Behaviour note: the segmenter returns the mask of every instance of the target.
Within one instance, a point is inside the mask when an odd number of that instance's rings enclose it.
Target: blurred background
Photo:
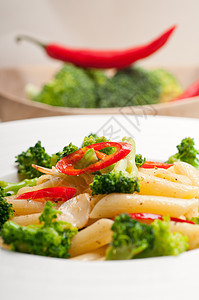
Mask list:
[[[184,1],[180,0],[142,0],[138,1],[134,0],[51,0],[0,0],[0,99],[0,120],[4,121],[47,116],[77,114],[121,114],[121,107],[126,109],[124,114],[142,114],[143,104],[155,105],[146,114],[192,117],[199,117],[199,83],[197,83],[198,92],[192,99],[186,94],[184,101],[169,103],[199,79],[199,19],[198,15],[199,7],[199,0]],[[68,81],[64,78],[60,85],[65,87],[65,93],[61,91],[59,100],[56,85],[53,91],[44,92],[43,99],[41,87],[48,82],[63,65],[60,61],[52,59],[39,47],[26,41],[16,42],[16,36],[25,34],[35,38],[44,43],[56,43],[73,48],[107,49],[123,49],[145,44],[155,39],[173,25],[177,25],[177,28],[164,46],[155,53],[147,58],[138,61],[138,65],[146,69],[158,69],[162,68],[170,72],[175,78],[170,81],[169,77],[158,77],[161,83],[157,88],[163,92],[155,96],[147,95],[147,102],[143,90],[143,86],[140,90],[140,100],[136,103],[133,95],[138,93],[140,80],[136,78],[133,91],[132,84],[128,90],[115,83],[116,91],[109,96],[107,91],[111,81],[106,81],[102,90],[92,79],[92,87],[95,83],[95,91],[89,90],[85,97],[75,93],[80,87],[84,94],[84,89],[79,82],[73,88],[71,97],[69,92]],[[88,94],[92,96],[94,103],[87,102]],[[178,94],[173,94],[178,83]],[[128,95],[121,94],[124,89]],[[65,74],[73,74],[65,70]],[[88,77],[84,70],[84,78]]]
[[[169,0],[165,1],[157,0],[142,0],[138,1],[134,0],[85,0],[81,1],[67,0],[20,0],[16,1],[12,0],[0,0],[0,51],[1,55],[0,66],[15,66],[23,64],[41,64],[58,63],[48,58],[39,48],[31,44],[24,42],[20,45],[16,45],[15,38],[18,34],[27,34],[40,39],[45,42],[51,42],[53,41],[73,47],[110,48],[122,48],[144,43],[157,36],[173,24],[177,24],[178,28],[169,41],[168,44],[155,54],[143,62],[146,66],[147,64],[158,65],[186,65],[193,66],[199,64],[199,41],[198,37],[199,29],[199,19],[198,15],[199,7],[199,0],[193,0],[186,1],[176,0]]]

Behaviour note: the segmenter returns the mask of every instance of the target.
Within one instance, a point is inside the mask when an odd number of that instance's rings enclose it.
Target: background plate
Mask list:
[[[117,115],[123,113],[130,115],[135,114],[139,115],[144,113],[150,115],[180,116],[189,117],[199,117],[199,96],[174,102],[160,103],[153,105],[135,106],[131,106],[123,108],[119,107],[109,108],[79,108],[57,107],[29,100],[25,94],[25,87],[28,83],[32,83],[37,86],[41,86],[50,80],[53,76],[61,67],[59,68],[52,65],[47,66],[23,66],[15,68],[0,68],[0,119],[3,121],[8,121],[26,119],[31,118],[68,115],[82,115],[86,114],[90,115],[103,114],[113,114]],[[166,69],[176,76],[183,88],[185,89],[199,79],[199,65],[193,67],[181,66],[168,66]],[[151,66],[151,68],[161,68],[161,66]]]
[[[111,262],[83,262],[29,255],[11,252],[0,249],[0,288],[2,300],[18,299],[22,300],[45,299],[110,299],[162,299],[187,299],[198,294],[199,250],[194,250],[183,254],[177,257],[165,257],[126,261]],[[194,137],[198,143],[198,136],[199,120],[194,119],[140,116],[108,116],[70,116],[38,119],[5,123],[0,124],[0,137],[1,141],[0,156],[0,179],[17,180],[14,156],[40,140],[50,154],[55,152],[71,141],[80,145],[83,137],[91,132],[102,134],[117,141],[124,135],[130,135],[135,138],[137,146],[137,153],[141,153],[149,159],[165,160],[176,151],[175,147],[183,137],[189,136]]]

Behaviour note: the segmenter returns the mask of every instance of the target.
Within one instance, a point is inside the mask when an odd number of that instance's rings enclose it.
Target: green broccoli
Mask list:
[[[123,138],[123,142],[126,142],[132,144],[133,148],[131,152],[124,158],[114,164],[111,171],[107,167],[107,173],[100,175],[95,175],[93,181],[90,185],[91,190],[93,195],[101,194],[118,193],[134,193],[135,191],[139,192],[140,190],[139,184],[137,176],[138,172],[135,162],[135,141],[130,138]]]
[[[109,140],[103,136],[100,137],[96,134],[91,133],[90,135],[84,137],[83,144],[82,142],[82,147],[88,146],[96,143],[108,142]],[[113,153],[114,153],[115,149],[114,147],[107,147],[101,150],[100,151],[108,155],[109,155]]]
[[[103,194],[118,193],[129,193],[127,194],[134,193],[135,191],[139,192],[140,190],[138,179],[132,177],[124,176],[122,172],[117,173],[117,174],[112,171],[110,173],[106,174],[99,175],[95,175],[93,181],[90,186],[93,195]]]
[[[99,99],[99,106],[104,108],[109,107],[119,107],[137,105],[145,105],[158,103],[160,97],[161,91],[160,80],[152,72],[136,67],[131,67],[126,69],[120,70],[111,78],[109,78],[106,84],[98,88]]]
[[[90,134],[87,136],[85,136],[82,144],[82,147],[84,147],[97,143],[105,142],[109,141],[108,139],[103,136],[100,137],[96,134],[90,133],[92,134]]]
[[[27,149],[27,150],[16,156],[16,159],[18,171],[24,178],[33,178],[38,177],[42,174],[31,166],[34,164],[42,166],[47,168],[51,168],[51,156],[46,153],[45,148],[41,146],[41,141],[38,141],[34,146]]]
[[[104,71],[98,69],[94,69],[88,68],[90,69],[86,69],[86,71],[89,77],[92,79],[96,86],[102,86],[106,84],[108,78]]]
[[[173,163],[177,161],[182,161],[190,164],[196,168],[197,169],[199,169],[199,160],[198,156],[199,152],[194,146],[195,145],[194,140],[193,138],[188,137],[183,139],[179,145],[177,145],[178,152],[175,154],[169,157],[167,163]]]
[[[21,226],[17,224],[12,221],[7,221],[3,226],[1,233],[1,235],[5,244],[10,245],[12,250],[14,251],[33,254],[44,256],[64,258],[69,258],[70,256],[68,252],[71,244],[71,240],[73,236],[78,232],[77,228],[72,227],[70,224],[62,221],[56,221],[57,215],[59,212],[54,208],[55,204],[54,204],[47,200],[44,209],[40,217],[40,225]]]
[[[35,91],[30,99],[32,100],[55,106],[71,107],[82,108],[91,108],[96,107],[96,97],[95,84],[92,78],[88,74],[86,70],[75,66],[71,64],[65,64],[63,67],[55,76],[51,81],[44,85],[41,91],[35,95]],[[26,91],[30,98],[31,94],[30,91]]]
[[[28,148],[27,150],[16,156],[16,159],[18,171],[24,178],[33,178],[38,177],[43,174],[32,167],[32,163],[43,167],[50,168],[56,165],[57,161],[71,153],[76,151],[79,148],[71,143],[63,148],[63,150],[54,154],[51,156],[46,152],[45,148],[41,146],[41,141],[39,141],[33,146]]]
[[[160,102],[166,102],[171,100],[177,97],[181,94],[182,94],[183,90],[181,86],[177,80],[174,75],[173,75],[169,72],[163,69],[156,69],[152,71],[153,76],[154,75],[157,76],[157,80],[160,80],[161,92],[160,97],[159,95]]]
[[[123,260],[128,259],[149,257],[160,256],[177,255],[187,250],[188,248],[188,238],[180,233],[171,233],[169,227],[169,221],[164,221],[156,220],[150,225],[144,224],[134,219],[131,219],[130,215],[126,214],[122,214],[114,219],[114,223],[112,227],[113,232],[113,236],[112,241],[107,250],[106,255],[106,260]]]
[[[189,220],[193,222],[194,222],[194,223],[199,225],[199,217],[193,217]]]
[[[147,158],[143,158],[141,154],[136,154],[135,157],[135,163],[138,168],[141,167],[143,167],[141,166],[145,163],[146,159]]]
[[[2,187],[0,187],[0,231],[4,223],[8,220],[13,216],[14,216],[14,211],[11,204],[8,203],[5,197],[10,195],[6,193]]]
[[[21,189],[22,187],[29,186],[35,186],[37,183],[37,179],[39,178],[34,178],[32,179],[26,179],[18,183],[13,183],[4,181],[0,181],[0,187],[2,187],[5,193],[9,193],[16,194],[20,188]]]
[[[63,150],[52,155],[51,160],[51,165],[54,166],[55,166],[58,161],[64,157],[78,150],[78,147],[71,143],[70,144],[64,147]]]

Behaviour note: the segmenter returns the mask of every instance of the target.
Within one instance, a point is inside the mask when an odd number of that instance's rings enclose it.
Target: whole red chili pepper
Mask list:
[[[171,101],[175,101],[184,99],[193,97],[198,96],[199,96],[199,80],[198,80],[185,90],[181,95]]]
[[[80,67],[87,68],[96,68],[100,69],[115,68],[119,69],[127,67],[133,63],[141,59],[148,57],[162,47],[167,41],[176,27],[174,26],[170,28],[160,36],[151,42],[147,44],[127,49],[121,50],[102,50],[80,49],[76,49],[70,48],[55,44],[44,44],[28,36],[24,35],[18,37],[17,40],[18,41],[25,39],[35,43],[44,48],[47,54],[51,57],[65,62],[69,62]]]

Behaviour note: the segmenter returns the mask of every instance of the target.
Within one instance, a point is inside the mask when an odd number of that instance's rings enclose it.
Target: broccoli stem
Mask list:
[[[2,187],[5,193],[7,193],[11,192],[15,194],[19,191],[18,190],[22,188],[22,187],[31,186],[35,186],[37,183],[37,179],[39,178],[34,178],[32,179],[26,179],[18,183],[13,183],[4,181],[0,181],[0,187]]]

